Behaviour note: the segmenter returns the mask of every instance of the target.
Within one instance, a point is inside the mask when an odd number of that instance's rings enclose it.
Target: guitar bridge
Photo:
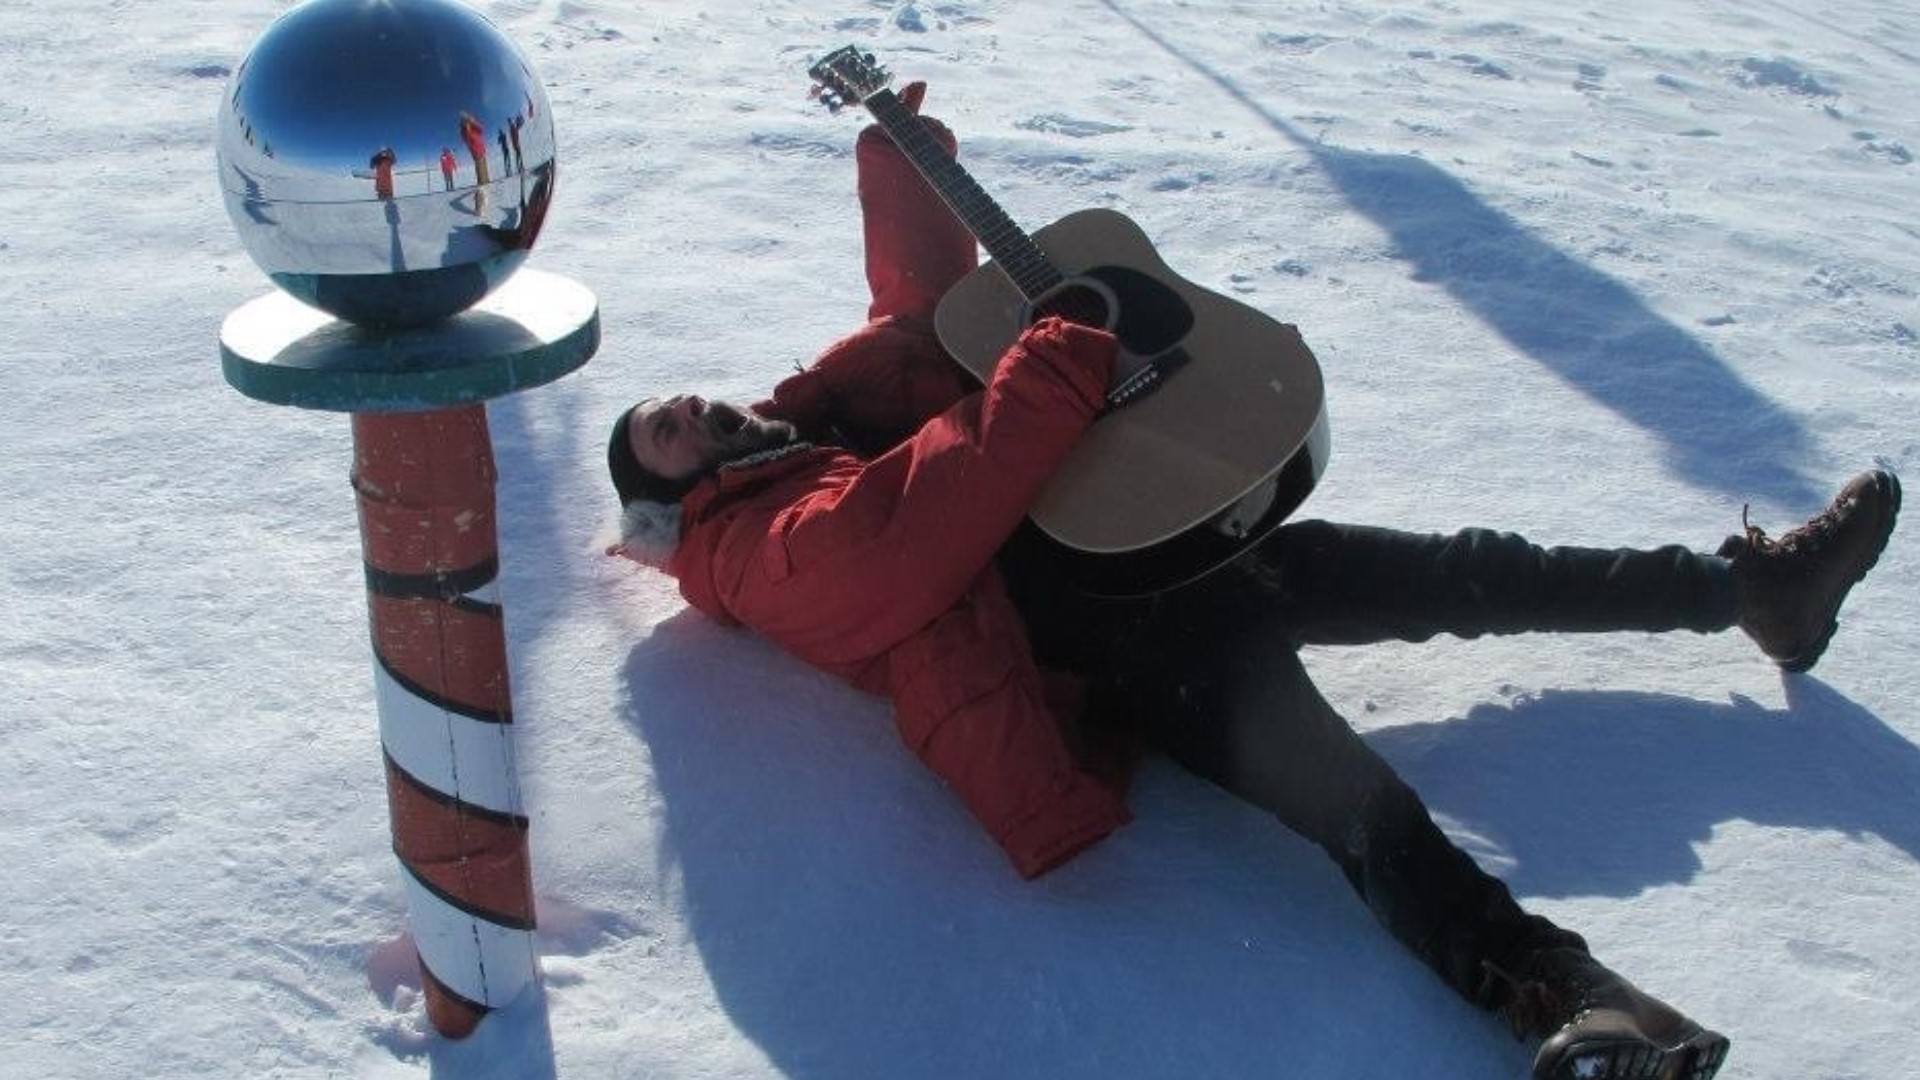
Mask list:
[[[1105,411],[1110,412],[1135,403],[1159,389],[1166,379],[1190,362],[1193,357],[1183,349],[1176,347],[1149,360],[1137,371],[1110,389],[1106,396]]]

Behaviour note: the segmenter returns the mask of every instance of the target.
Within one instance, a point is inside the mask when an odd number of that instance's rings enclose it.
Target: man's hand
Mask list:
[[[923,81],[914,81],[904,86],[897,97],[910,113],[918,114],[927,89],[927,83]]]

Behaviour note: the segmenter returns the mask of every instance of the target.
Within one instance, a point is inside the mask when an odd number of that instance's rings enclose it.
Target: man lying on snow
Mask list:
[[[1460,994],[1541,1040],[1535,1077],[1712,1077],[1729,1044],[1595,961],[1580,936],[1528,911],[1439,830],[1418,797],[1317,692],[1297,656],[1298,646],[1537,631],[1742,631],[1789,671],[1809,668],[1826,648],[1843,597],[1874,563],[1893,528],[1901,491],[1893,474],[1872,472],[1849,481],[1825,513],[1776,540],[1751,527],[1709,556],[1674,546],[1651,551],[1537,547],[1517,536],[1476,529],[1439,537],[1312,521],[1285,525],[1227,567],[1163,595],[1115,602],[1072,594],[1024,542],[1021,520],[1053,471],[1101,411],[1117,346],[1105,331],[1049,318],[1025,331],[981,391],[938,346],[930,322],[938,298],[977,264],[975,242],[877,126],[856,145],[872,320],[749,410],[685,394],[641,401],[618,417],[609,446],[609,467],[625,512],[621,554],[674,575],[687,602],[720,622],[750,626],[809,663],[891,701],[903,741],[951,787],[1027,878],[1046,873],[1131,820],[1123,796],[1132,756],[1150,747],[1269,812],[1322,847],[1385,925]],[[931,119],[923,120],[951,153],[952,133]],[[901,94],[916,113],[924,84]]]

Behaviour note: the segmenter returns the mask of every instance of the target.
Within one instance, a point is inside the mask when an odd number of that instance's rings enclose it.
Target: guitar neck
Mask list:
[[[1030,302],[1062,285],[1064,277],[1036,243],[1014,222],[945,149],[913,112],[892,91],[883,89],[865,99],[864,104],[883,129]]]

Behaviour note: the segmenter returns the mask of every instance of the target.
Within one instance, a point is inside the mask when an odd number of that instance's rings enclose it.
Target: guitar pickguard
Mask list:
[[[1064,280],[1038,300],[1080,293],[1112,305],[1121,351],[1104,416],[1086,431],[1030,513],[1041,531],[1083,556],[1077,562],[1099,569],[1096,592],[1151,591],[1203,571],[1260,531],[1249,523],[1225,533],[1205,524],[1236,507],[1254,490],[1268,484],[1275,497],[1257,517],[1260,526],[1285,517],[1312,488],[1327,460],[1324,386],[1315,360],[1296,329],[1248,306],[1192,284],[1167,267],[1139,227],[1113,210],[1079,210],[1041,230],[1032,238]],[[939,337],[953,357],[985,384],[1037,309],[1005,266],[991,261],[954,285],[934,315]]]
[[[1189,333],[1196,322],[1193,310],[1171,287],[1141,271],[1122,265],[1099,265],[1079,271],[1033,305],[1027,321],[1049,314],[1077,315],[1083,304],[1074,300],[1078,290],[1091,288],[1103,305],[1111,305],[1104,321],[1125,351],[1141,357],[1151,357],[1173,347]]]

